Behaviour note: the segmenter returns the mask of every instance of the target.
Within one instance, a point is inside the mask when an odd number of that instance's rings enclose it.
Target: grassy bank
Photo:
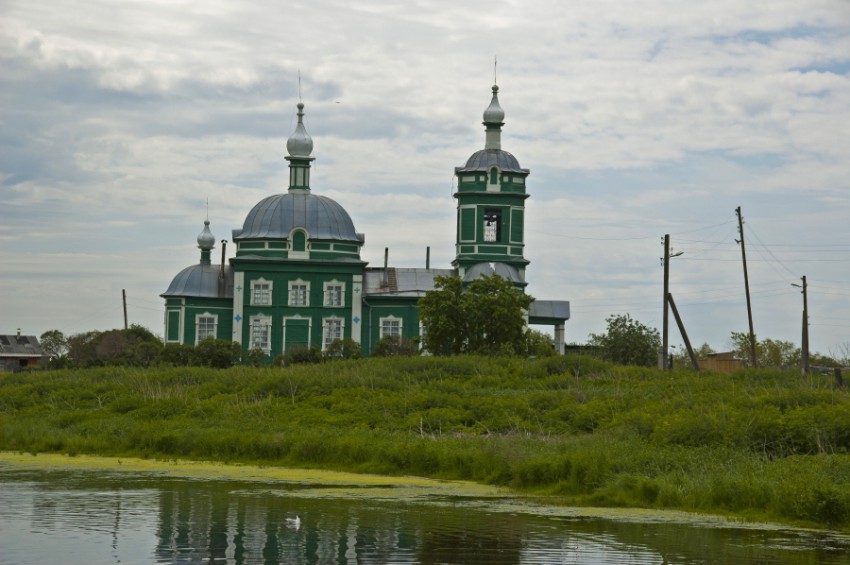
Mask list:
[[[850,394],[833,388],[830,377],[766,370],[747,371],[729,375],[683,372],[661,374],[653,370],[617,367],[584,357],[563,357],[533,360],[462,357],[374,359],[278,369],[236,368],[218,371],[191,368],[144,370],[111,368],[0,376],[0,450],[162,458],[186,458],[470,480],[551,495],[571,504],[665,508],[710,512],[850,529]]]

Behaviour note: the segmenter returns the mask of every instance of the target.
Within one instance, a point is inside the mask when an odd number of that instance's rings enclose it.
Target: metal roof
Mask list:
[[[468,160],[464,167],[455,167],[455,174],[462,173],[488,171],[495,165],[501,172],[513,172],[517,173],[528,174],[530,170],[521,168],[516,158],[509,152],[499,149],[482,149],[473,154]]]
[[[570,317],[570,305],[569,301],[536,300],[530,304],[528,314],[529,318],[544,318],[552,320],[568,320]]]
[[[468,283],[484,276],[490,276],[497,275],[514,283],[523,283],[525,282],[520,275],[518,270],[514,267],[508,264],[497,262],[485,262],[483,263],[477,263],[467,270],[463,278],[463,282]]]
[[[220,265],[210,265],[196,264],[184,269],[175,276],[167,290],[159,296],[164,298],[171,297],[190,297],[223,298],[233,299],[233,271],[229,265],[225,265],[223,285],[219,283]]]
[[[242,230],[233,230],[233,241],[255,238],[264,239],[270,238],[287,239],[294,228],[304,228],[308,233],[310,239],[339,240],[362,243],[362,236],[356,233],[352,220],[343,207],[330,198],[305,191],[294,191],[268,197],[255,205],[246,218]]]
[[[15,334],[10,335],[0,335],[0,357],[9,357],[20,358],[24,357],[31,358],[41,358],[44,354],[36,336],[30,336]]]
[[[422,296],[425,292],[434,290],[434,278],[438,276],[457,276],[457,271],[453,269],[396,268],[388,268],[385,273],[384,268],[365,269],[364,276],[364,293],[366,297],[386,295],[399,296]]]

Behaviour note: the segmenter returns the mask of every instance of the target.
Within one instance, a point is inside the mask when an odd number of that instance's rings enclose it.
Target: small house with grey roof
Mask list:
[[[337,201],[313,192],[310,179],[313,142],[304,125],[304,103],[297,103],[297,127],[288,140],[289,184],[287,192],[266,197],[250,210],[241,228],[231,231],[236,254],[226,263],[223,240],[221,264],[211,264],[216,241],[207,222],[197,239],[201,261],[178,272],[165,292],[165,342],[195,344],[208,337],[231,340],[241,344],[245,353],[258,348],[273,357],[307,347],[326,349],[337,339],[349,338],[360,344],[363,355],[368,355],[385,335],[417,340],[423,335],[418,312],[418,300],[435,287],[436,276],[459,276],[467,284],[479,277],[497,275],[509,280],[521,291],[527,286],[524,232],[528,169],[522,168],[514,156],[500,147],[505,114],[498,100],[498,86],[493,86],[491,102],[484,113],[485,146],[469,158],[464,166],[455,168],[457,209],[455,257],[450,268],[393,268],[385,259],[383,267],[370,267],[360,258],[365,236],[357,231],[351,217]],[[553,326],[556,348],[563,353],[565,323],[570,314],[568,301],[535,300],[528,309],[528,323]]]

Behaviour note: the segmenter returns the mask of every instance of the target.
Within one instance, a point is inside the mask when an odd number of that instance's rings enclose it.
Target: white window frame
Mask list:
[[[204,338],[209,337],[217,338],[217,329],[218,315],[207,312],[195,315],[195,345],[201,342]],[[212,318],[212,333],[201,338],[201,324],[202,320],[207,320]]]
[[[398,336],[399,338],[403,338],[403,319],[395,316],[379,317],[379,338],[382,338],[388,335]],[[385,331],[385,325],[395,323],[397,322],[397,333]]]
[[[273,295],[273,282],[262,278],[261,278],[250,281],[250,295],[251,305],[267,306],[271,306],[273,301],[272,297]],[[265,295],[268,301],[257,301],[258,293],[263,291],[260,288],[265,286],[268,286]]]
[[[249,350],[261,349],[269,356],[271,349],[272,317],[263,315],[259,315],[250,317],[249,338]],[[257,341],[258,333],[264,328],[265,330],[265,341]]]
[[[299,279],[288,282],[288,305],[291,307],[309,307],[310,303],[310,281],[305,281],[299,278]],[[300,292],[300,287],[304,286],[303,296],[299,296],[293,293],[295,292]],[[299,299],[303,297],[303,301]]]
[[[323,283],[324,307],[341,308],[345,307],[345,283],[335,279]],[[339,301],[335,305],[332,300],[332,292],[337,292],[330,289],[337,288],[338,286],[338,295]]]
[[[326,351],[333,341],[340,339],[340,340],[344,339],[345,331],[345,322],[344,318],[336,317],[328,317],[322,319],[322,330],[323,334],[322,341],[322,352]],[[331,325],[333,324],[335,330],[333,336],[331,333]]]

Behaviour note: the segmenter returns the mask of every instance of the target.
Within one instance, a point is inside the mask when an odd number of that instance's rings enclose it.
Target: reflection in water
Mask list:
[[[157,476],[13,471],[0,474],[0,564],[26,564],[61,562],[112,563],[214,563],[231,565],[292,563],[321,564],[422,563],[516,564],[521,563],[608,563],[653,564],[752,563],[786,565],[850,563],[850,540],[802,532],[571,518],[516,510],[516,506],[443,500],[426,503],[411,501],[362,500],[343,490],[339,496],[315,496],[311,490],[289,490],[251,483],[165,479]],[[291,523],[299,515],[301,524]]]

